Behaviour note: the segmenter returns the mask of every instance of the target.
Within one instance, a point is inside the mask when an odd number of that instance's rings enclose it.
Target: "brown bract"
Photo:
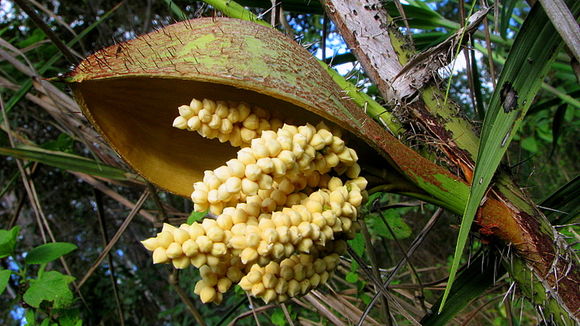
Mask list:
[[[261,106],[294,124],[317,123],[323,119],[331,122],[348,131],[347,141],[359,153],[362,162],[384,168],[387,164],[377,154],[400,167],[411,169],[410,177],[438,173],[454,179],[449,173],[416,154],[389,134],[348,99],[311,54],[292,40],[276,30],[241,20],[225,18],[201,18],[171,25],[133,40],[103,49],[88,57],[71,72],[67,78],[84,113],[117,152],[139,173],[162,188],[183,196],[190,196],[192,182],[202,179],[204,170],[215,168],[234,155],[235,149],[216,140],[211,140],[170,127],[180,105],[187,104],[193,98],[210,98],[221,100],[242,101]]]
[[[85,114],[113,147],[132,167],[145,177],[163,188],[180,195],[190,196],[193,181],[200,180],[204,170],[212,169],[234,156],[236,149],[215,140],[210,141],[192,133],[177,130],[171,126],[179,105],[188,104],[193,97],[247,102],[261,106],[295,123],[310,122],[316,124],[323,118],[344,127],[359,138],[365,138],[361,131],[368,118],[341,97],[340,90],[308,52],[275,30],[240,20],[203,18],[178,23],[130,41],[106,48],[88,57],[69,74],[68,80]],[[363,156],[373,155],[371,149],[359,142],[357,150],[364,152]]]

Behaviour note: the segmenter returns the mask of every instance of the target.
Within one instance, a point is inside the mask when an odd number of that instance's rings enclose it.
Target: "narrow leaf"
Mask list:
[[[577,220],[580,214],[580,176],[578,176],[561,187],[545,199],[539,204],[540,208],[543,208],[547,217],[553,225],[560,225],[577,222]]]
[[[549,18],[554,24],[556,29],[573,54],[577,61],[580,61],[580,27],[576,21],[577,13],[573,13],[568,8],[564,0],[539,0]]]
[[[13,253],[16,243],[17,238],[20,228],[19,226],[15,226],[10,230],[0,230],[0,258],[3,258],[9,256]]]
[[[540,5],[536,3],[521,28],[507,59],[498,83],[491,100],[482,129],[479,150],[470,195],[465,208],[456,246],[448,282],[439,311],[443,308],[454,280],[477,209],[507,148],[541,85],[542,81],[563,43]],[[580,12],[580,2],[569,0],[573,4],[575,13]]]
[[[558,140],[561,134],[562,127],[567,109],[568,104],[564,103],[558,107],[554,115],[552,126],[552,148],[550,156],[554,156],[553,155],[557,149],[558,144]]]
[[[35,310],[33,309],[28,309],[25,314],[25,319],[26,321],[28,326],[33,326],[37,325],[36,321]]]
[[[54,151],[31,146],[22,146],[18,148],[12,148],[0,147],[0,155],[12,156],[21,159],[34,161],[38,162],[61,169],[79,172],[110,179],[127,181],[130,174],[122,170],[91,159],[58,151]]]
[[[187,220],[187,224],[191,225],[192,224],[201,220],[208,214],[208,211],[202,212],[200,212],[192,211],[190,215]]]
[[[77,246],[73,244],[64,242],[55,242],[53,243],[49,243],[33,248],[28,254],[25,259],[26,264],[43,264],[52,261],[77,249]]]
[[[241,5],[234,1],[224,0],[205,0],[203,1],[212,6],[216,9],[222,12],[227,16],[246,20],[254,22],[258,24],[266,26],[271,26],[269,24],[245,8]]]
[[[12,273],[11,270],[0,270],[0,295],[2,295],[6,288],[8,284],[9,279]]]
[[[510,22],[512,15],[514,9],[518,1],[516,0],[509,0],[503,2],[500,16],[500,34],[502,38],[507,39],[508,38],[507,33],[508,28],[510,25],[509,21]]]
[[[172,13],[181,21],[181,20],[185,20],[187,19],[187,15],[183,12],[175,2],[171,0],[164,0],[165,3]]]

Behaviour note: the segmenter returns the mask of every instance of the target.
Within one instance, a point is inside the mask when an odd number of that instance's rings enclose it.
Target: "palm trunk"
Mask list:
[[[460,110],[456,104],[444,98],[444,94],[436,85],[432,78],[439,64],[444,64],[456,41],[452,39],[437,51],[411,59],[415,54],[410,41],[402,35],[386,11],[377,3],[336,0],[326,0],[325,10],[332,19],[353,52],[386,101],[401,115],[433,139],[434,152],[440,153],[438,159],[446,163],[450,171],[462,171],[458,177],[470,184],[478,148],[478,138],[471,123],[465,118],[457,114]],[[515,254],[506,266],[522,290],[530,300],[539,306],[539,311],[559,324],[571,324],[578,321],[580,306],[579,290],[580,278],[575,254],[558,235],[547,219],[521,191],[509,177],[499,171],[496,184],[488,193],[476,217],[476,223],[482,236],[515,249]],[[458,214],[463,214],[463,207],[449,207]]]

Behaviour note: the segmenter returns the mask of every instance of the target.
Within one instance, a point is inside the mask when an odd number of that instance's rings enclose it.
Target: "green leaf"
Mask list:
[[[52,140],[45,143],[40,146],[43,148],[49,150],[58,151],[72,154],[73,152],[74,139],[67,134],[65,133],[61,133],[57,138],[56,140]]]
[[[169,0],[164,0],[164,1],[166,5],[170,10],[173,14],[175,16],[180,20],[178,21],[186,20],[188,19],[187,15],[179,8],[180,7],[173,2],[175,1]]]
[[[247,20],[265,26],[270,26],[268,23],[261,19],[253,13],[248,10],[241,5],[234,1],[226,0],[204,0],[204,2],[210,5],[216,9],[222,12],[227,16]]]
[[[350,271],[352,272],[348,272],[345,277],[345,280],[350,283],[356,283],[359,279],[359,277],[357,273]]]
[[[17,148],[12,148],[0,147],[0,155],[12,156],[17,158],[39,162],[54,167],[88,174],[105,178],[124,181],[135,178],[130,174],[121,169],[107,165],[103,163],[87,158],[72,154],[44,149],[32,146],[21,146]]]
[[[471,190],[463,215],[447,286],[439,310],[442,310],[454,281],[475,214],[503,156],[542,83],[543,79],[563,44],[554,27],[543,10],[538,1],[530,12],[518,34],[504,66],[496,88],[492,96],[482,129],[480,143]],[[580,10],[580,2],[570,0],[572,13],[577,14]]]
[[[70,308],[66,309],[58,309],[58,311],[54,310],[52,310],[58,313],[58,325],[61,326],[82,326],[82,318],[81,320],[79,309],[73,308]]]
[[[36,324],[35,310],[33,309],[28,309],[25,314],[25,318],[28,326],[35,326]]]
[[[282,326],[286,325],[286,318],[281,308],[275,310],[271,317],[271,320],[273,324],[278,326]]]
[[[526,150],[532,153],[537,153],[538,151],[538,145],[536,139],[533,137],[525,137],[520,143],[521,147]]]
[[[27,34],[31,36],[29,36],[25,39],[18,42],[17,43],[17,47],[22,48],[24,48],[36,43],[37,43],[45,39],[46,37],[45,33],[40,29],[39,28],[35,28],[32,32],[32,33]]]
[[[37,279],[32,279],[29,281],[30,285],[26,292],[24,293],[23,298],[26,303],[33,307],[38,308],[43,301],[53,302],[53,308],[63,308],[69,306],[73,301],[73,294],[68,285],[74,280],[74,277],[62,274],[56,271],[49,271],[44,273]]]
[[[363,292],[359,297],[363,302],[366,306],[367,305],[371,302],[372,299],[367,293]]]
[[[201,220],[207,215],[209,211],[201,212],[192,211],[190,215],[187,220],[187,224],[191,225],[192,224]]]
[[[405,222],[401,216],[399,210],[391,209],[382,213],[384,221],[379,214],[371,214],[366,217],[365,221],[373,233],[383,238],[391,240],[398,239],[405,239],[411,236],[413,230]],[[384,222],[388,223],[388,227],[386,226]]]
[[[13,253],[16,243],[17,238],[20,228],[19,226],[15,226],[10,230],[0,230],[0,258],[3,258],[9,256]]]
[[[502,7],[500,17],[500,27],[499,25],[500,34],[502,38],[507,39],[507,30],[510,24],[509,23],[512,17],[512,14],[515,7],[518,1],[516,0],[507,0],[502,3]]]
[[[55,242],[41,245],[32,249],[25,258],[25,262],[28,264],[43,264],[52,261],[77,249],[77,246],[73,244],[64,242]]]
[[[364,256],[363,255],[365,251],[365,242],[363,237],[361,233],[357,233],[355,237],[351,240],[348,240],[348,243],[353,250],[354,250],[357,255],[362,256]]]
[[[0,270],[0,295],[4,292],[6,288],[10,277],[12,273],[12,271],[10,270]]]

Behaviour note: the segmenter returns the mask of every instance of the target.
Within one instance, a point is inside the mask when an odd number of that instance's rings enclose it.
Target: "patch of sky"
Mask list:
[[[14,12],[14,5],[12,2],[8,1],[0,1],[0,23],[5,23],[12,20],[16,18],[16,16]]]
[[[19,306],[14,306],[12,310],[10,312],[11,318],[16,321],[20,320],[20,325],[27,325],[26,319],[24,318],[25,314],[25,309]]]

